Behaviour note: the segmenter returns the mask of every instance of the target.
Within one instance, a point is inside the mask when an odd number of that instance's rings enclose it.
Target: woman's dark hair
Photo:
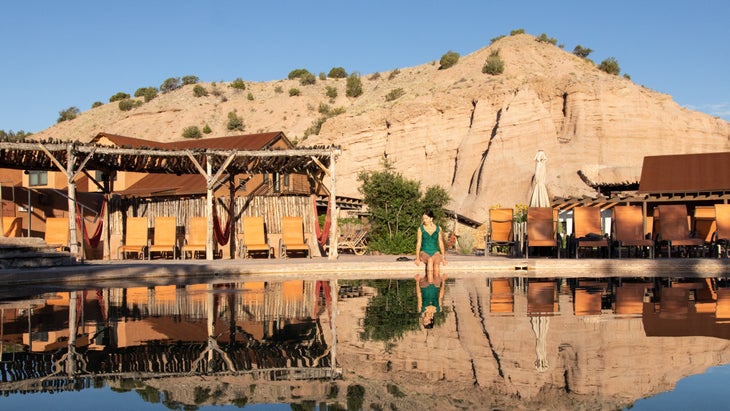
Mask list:
[[[428,209],[430,210],[423,211],[425,212],[423,214],[429,217],[434,218],[434,214],[432,210]]]

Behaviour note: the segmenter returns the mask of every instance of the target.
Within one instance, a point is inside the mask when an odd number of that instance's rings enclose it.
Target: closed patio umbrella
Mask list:
[[[551,205],[546,185],[546,164],[547,158],[543,150],[538,150],[535,159],[536,163],[535,172],[533,179],[533,186],[529,202],[529,207],[550,207]]]

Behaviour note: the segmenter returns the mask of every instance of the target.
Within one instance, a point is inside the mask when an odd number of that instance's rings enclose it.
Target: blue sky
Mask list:
[[[122,2],[25,0],[6,2],[0,7],[0,47],[3,57],[0,67],[0,130],[36,132],[55,124],[59,111],[74,106],[85,112],[95,100],[105,102],[118,91],[133,94],[139,87],[158,86],[167,78],[195,75],[202,81],[231,81],[238,77],[248,81],[267,81],[285,78],[292,69],[305,68],[316,74],[338,66],[364,75],[436,61],[449,49],[465,55],[490,45],[490,39],[520,28],[533,35],[548,34],[570,51],[578,44],[594,51],[589,57],[597,63],[611,56],[617,59],[620,67],[635,83],[672,96],[680,105],[730,120],[730,81],[726,75],[730,66],[730,2],[715,0],[675,1],[523,1],[487,0],[351,1],[207,0],[130,0]]]

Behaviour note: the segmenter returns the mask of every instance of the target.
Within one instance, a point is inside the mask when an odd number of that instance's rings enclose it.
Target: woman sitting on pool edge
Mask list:
[[[440,229],[434,222],[434,216],[432,210],[426,210],[422,217],[422,223],[417,231],[417,238],[415,264],[418,266],[422,260],[426,263],[426,273],[429,282],[433,282],[435,276],[439,276],[441,264],[446,264],[444,248],[444,244]]]
[[[422,326],[428,329],[433,328],[434,322],[434,316],[438,313],[442,311],[443,299],[447,274],[434,277],[435,282],[428,280],[426,276],[421,277],[420,275],[415,275],[416,285],[416,290],[418,306],[418,312],[420,313]]]

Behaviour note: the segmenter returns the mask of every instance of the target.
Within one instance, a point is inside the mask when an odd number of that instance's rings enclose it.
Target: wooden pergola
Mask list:
[[[0,168],[45,171],[60,171],[68,180],[69,244],[72,253],[79,254],[79,245],[76,220],[76,190],[75,179],[83,173],[106,194],[110,193],[109,179],[99,182],[88,171],[100,171],[109,177],[120,171],[169,174],[201,174],[206,180],[206,207],[208,222],[206,250],[206,258],[212,261],[214,248],[213,221],[213,192],[222,181],[239,174],[283,173],[292,174],[307,174],[320,184],[325,176],[330,176],[329,205],[332,211],[330,233],[329,259],[337,259],[337,227],[335,158],[342,153],[339,147],[327,146],[279,150],[275,149],[250,151],[216,149],[212,148],[175,150],[171,149],[114,147],[76,142],[63,142],[57,141],[27,142],[0,142]],[[109,212],[104,215],[104,257],[109,256]]]

